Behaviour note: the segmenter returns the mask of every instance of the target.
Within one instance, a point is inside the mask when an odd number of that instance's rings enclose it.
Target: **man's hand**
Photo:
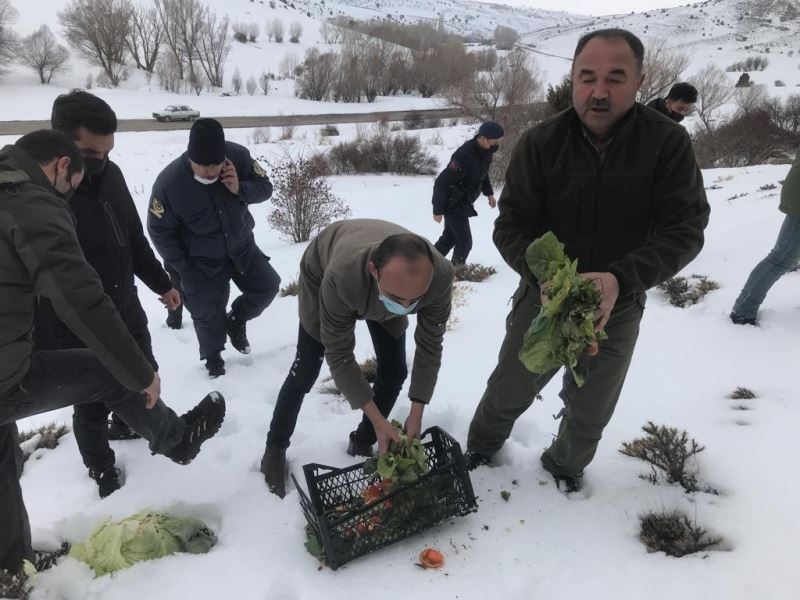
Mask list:
[[[422,427],[422,418],[425,406],[425,404],[418,402],[412,402],[412,405],[404,425],[405,432],[409,438],[420,438]]]
[[[604,329],[610,317],[619,295],[619,283],[615,275],[609,272],[590,272],[581,274],[581,277],[592,282],[599,291],[601,295],[600,305],[595,315],[595,331],[599,331]],[[599,351],[596,343],[586,351],[591,356],[595,356]]]
[[[375,431],[379,447],[379,453],[383,455],[388,449],[391,441],[400,442],[400,435],[393,425],[381,414],[374,401],[370,401],[362,409],[371,422]]]
[[[175,289],[173,288],[160,296],[160,302],[169,310],[176,310],[181,304],[181,300],[180,293]]]
[[[492,209],[496,208],[497,204],[497,203],[496,199],[494,195],[488,197],[488,202],[491,209]]]
[[[143,392],[146,398],[146,408],[151,409],[155,406],[160,397],[160,377],[157,371],[155,372],[153,381],[151,383]]]
[[[433,215],[433,218],[436,223],[441,223],[443,218],[443,215]]]
[[[239,179],[235,167],[231,161],[226,159],[221,173],[220,180],[225,187],[227,187],[230,192],[238,196],[239,192]]]

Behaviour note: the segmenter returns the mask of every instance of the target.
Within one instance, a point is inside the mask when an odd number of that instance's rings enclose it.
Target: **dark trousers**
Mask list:
[[[84,465],[89,469],[104,470],[111,467],[115,464],[115,454],[108,441],[108,419],[110,411],[108,407],[101,402],[75,404],[73,411],[73,430]],[[158,370],[158,366],[153,355],[151,338],[146,329],[138,334],[131,332],[140,348],[152,366],[154,370]],[[123,420],[114,412],[113,417],[115,421]]]
[[[447,256],[452,249],[453,255],[451,261],[453,265],[460,265],[465,263],[472,248],[473,241],[468,217],[463,215],[453,214],[444,214],[444,230],[441,236],[434,246],[443,256]]]
[[[168,310],[169,313],[179,313],[182,317],[184,302],[184,294],[179,273],[173,268],[169,264],[165,264],[164,267],[168,274],[173,288],[178,291],[181,297],[181,303],[176,310]]]
[[[638,336],[645,300],[643,296],[637,299],[625,298],[619,300],[605,328],[609,338],[599,344],[599,353],[596,357],[582,356],[576,368],[585,374],[585,384],[579,389],[568,370],[565,374],[560,395],[564,403],[558,434],[540,459],[549,472],[570,476],[578,475],[593,459],[604,429],[611,419],[622,389]],[[558,369],[542,374],[535,374],[527,370],[518,357],[525,333],[541,309],[539,289],[522,281],[514,297],[512,307],[506,321],[506,335],[500,350],[498,362],[488,381],[487,387],[470,424],[467,449],[489,457],[498,451],[511,434],[515,422],[532,404],[537,394],[557,374]]]
[[[267,439],[267,447],[276,448],[287,448],[295,428],[299,412],[304,398],[316,382],[320,372],[325,350],[323,345],[315,339],[300,324],[296,356],[289,373],[278,395]],[[376,379],[373,385],[373,399],[379,410],[385,417],[389,415],[401,390],[408,373],[405,351],[405,334],[396,339],[377,322],[367,321],[375,352],[377,365]],[[366,444],[374,444],[377,439],[374,429],[368,418],[364,415],[356,431],[357,440]]]
[[[271,303],[277,294],[280,286],[280,277],[269,263],[269,259],[259,252],[253,259],[248,269],[243,273],[238,272],[232,264],[217,275],[200,281],[189,280],[182,278],[181,282],[184,302],[192,317],[199,344],[200,358],[204,360],[225,348],[227,325],[227,315],[226,310],[229,297],[231,280],[242,291],[241,295],[233,301],[231,309],[237,319],[248,321],[260,315]]]
[[[182,439],[184,424],[160,399],[155,407],[147,410],[142,393],[128,390],[115,380],[89,349],[72,350],[35,352],[28,372],[19,384],[0,395],[0,533],[0,569],[19,570],[22,557],[31,559],[29,525],[19,483],[20,467],[15,422],[20,419],[79,403],[101,403],[121,416],[130,427],[148,441],[152,452],[163,454],[175,447]]]

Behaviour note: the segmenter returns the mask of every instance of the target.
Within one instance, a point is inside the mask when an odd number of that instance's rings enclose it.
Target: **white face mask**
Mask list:
[[[212,179],[208,179],[200,177],[199,175],[195,174],[194,177],[195,180],[204,185],[210,185],[216,182],[219,178],[219,176],[216,177]]]

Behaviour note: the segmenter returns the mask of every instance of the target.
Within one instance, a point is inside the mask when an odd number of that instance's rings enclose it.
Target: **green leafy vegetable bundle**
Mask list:
[[[577,385],[582,386],[585,378],[575,368],[580,358],[592,344],[607,338],[604,332],[595,332],[594,316],[600,304],[601,296],[594,284],[582,278],[577,272],[577,260],[570,260],[566,254],[563,245],[552,232],[548,232],[530,244],[526,252],[527,264],[538,281],[547,299],[538,316],[534,319],[525,335],[519,358],[531,372],[542,374],[562,366],[570,369]]]
[[[155,559],[181,552],[196,554],[206,553],[218,542],[215,534],[199,519],[174,516],[167,514],[147,512],[141,512],[116,522],[105,521],[96,528],[85,542],[76,544],[72,547],[69,556],[85,563],[99,576],[129,567],[138,562]]]
[[[423,445],[419,439],[409,439],[400,423],[392,420],[392,424],[398,432],[401,438],[399,443],[391,442],[389,450],[378,458],[375,470],[382,480],[391,480],[392,488],[415,481],[428,471],[427,458]],[[369,469],[370,465],[365,462],[365,469]]]

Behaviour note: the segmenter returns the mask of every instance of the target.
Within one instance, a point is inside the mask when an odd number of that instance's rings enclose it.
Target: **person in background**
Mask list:
[[[212,379],[225,374],[225,363],[222,357],[227,335],[235,349],[244,354],[251,352],[246,332],[246,323],[260,315],[271,303],[279,290],[280,278],[256,244],[253,233],[254,221],[248,206],[269,200],[273,188],[266,173],[245,147],[225,140],[222,124],[213,119],[197,119],[192,126],[187,151],[167,166],[154,182],[148,213],[148,230],[153,242],[182,293],[183,301],[192,317],[199,344],[200,357]],[[226,314],[231,282],[235,283],[242,292]]]
[[[676,83],[670,90],[666,98],[655,98],[647,104],[648,107],[658,111],[676,122],[680,122],[694,110],[694,106],[698,99],[698,93],[695,87],[688,83]]]
[[[474,137],[463,144],[452,156],[447,166],[435,180],[432,200],[434,220],[438,223],[444,222],[444,231],[434,247],[445,257],[453,250],[452,261],[453,265],[461,265],[465,263],[472,248],[472,236],[469,219],[478,215],[473,205],[482,192],[487,197],[490,208],[496,208],[496,201],[489,174],[494,153],[499,149],[504,133],[503,127],[499,123],[489,121],[482,124]]]

